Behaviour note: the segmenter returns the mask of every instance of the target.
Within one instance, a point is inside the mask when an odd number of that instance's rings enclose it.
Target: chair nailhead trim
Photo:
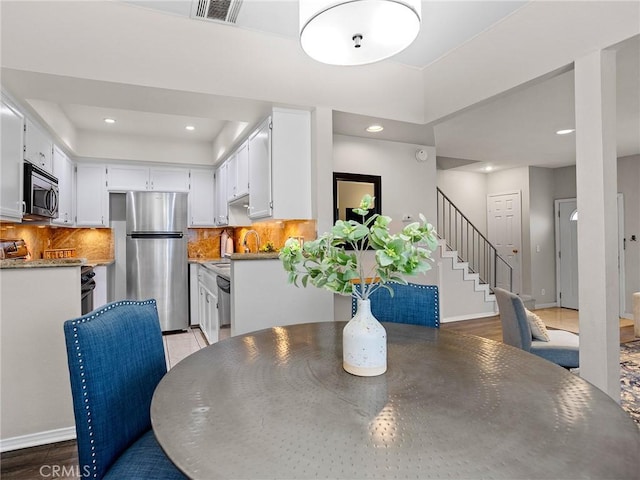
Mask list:
[[[124,305],[147,305],[152,304],[157,311],[157,305],[155,299],[144,301],[126,301],[114,302],[107,305],[103,309],[92,312],[78,319],[71,322],[73,326],[73,332],[75,348],[77,353],[79,367],[82,386],[82,394],[84,398],[85,408],[87,419],[89,433],[89,437],[93,437],[94,433],[91,423],[91,411],[85,376],[81,350],[79,342],[77,325],[83,323],[90,321],[100,316],[100,315],[113,308]],[[93,478],[97,478],[97,466],[94,439],[90,438],[92,462]]]

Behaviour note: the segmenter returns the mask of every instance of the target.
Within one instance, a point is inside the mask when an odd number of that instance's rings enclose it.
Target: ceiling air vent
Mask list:
[[[238,14],[243,0],[194,0],[194,11],[193,16],[197,18],[220,21],[231,23],[236,23]]]

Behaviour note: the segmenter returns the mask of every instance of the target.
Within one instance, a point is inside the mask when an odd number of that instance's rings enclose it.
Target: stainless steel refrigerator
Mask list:
[[[161,327],[162,331],[185,330],[189,325],[188,302],[187,216],[187,194],[168,192],[128,192],[126,196],[126,261],[127,299],[142,300],[152,298],[156,299]]]

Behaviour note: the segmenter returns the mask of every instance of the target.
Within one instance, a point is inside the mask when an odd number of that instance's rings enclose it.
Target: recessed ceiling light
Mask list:
[[[191,131],[195,130],[195,126],[191,125],[187,125],[185,128],[186,130]]]
[[[110,124],[112,124],[116,123],[116,120],[111,118],[104,118],[104,122]]]
[[[493,167],[489,165],[487,166],[483,169],[487,172],[488,172],[493,170]]]
[[[569,134],[575,132],[575,129],[562,129],[564,130],[560,130],[556,131],[556,134],[559,135],[564,135]]]
[[[376,124],[375,124],[368,126],[366,129],[367,132],[374,133],[380,132],[384,130],[384,127],[380,125]]]

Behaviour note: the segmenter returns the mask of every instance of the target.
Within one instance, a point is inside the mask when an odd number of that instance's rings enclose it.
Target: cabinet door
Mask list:
[[[207,303],[206,304],[207,296],[207,291],[201,283],[198,283],[199,301],[198,299],[199,319],[199,326],[205,337],[208,323],[206,315],[209,313],[206,307]]]
[[[189,192],[189,170],[185,168],[151,168],[149,177],[150,181],[149,189],[152,190],[166,192]]]
[[[189,296],[190,324],[191,326],[198,325],[200,321],[199,310],[200,300],[199,302],[200,292],[198,277],[198,269],[201,267],[196,263],[191,263],[189,266]]]
[[[25,159],[31,163],[52,174],[52,163],[53,141],[47,134],[27,118],[26,120],[25,141]]]
[[[236,197],[236,189],[237,167],[237,154],[233,154],[225,163],[226,167],[226,187],[227,199],[229,202],[233,201]]]
[[[245,142],[238,151],[236,155],[236,174],[235,185],[236,189],[235,193],[236,197],[240,197],[249,194],[249,151],[248,142]]]
[[[215,220],[217,226],[221,226],[228,225],[228,209],[227,186],[227,163],[223,163],[216,171],[215,176],[215,189],[216,203],[215,201],[216,216]]]
[[[59,196],[58,218],[52,220],[52,224],[67,226],[72,226],[74,223],[73,206],[74,184],[73,179],[74,173],[73,164],[63,151],[54,145],[53,160],[53,174],[58,178]]]
[[[106,188],[106,169],[105,165],[97,164],[78,164],[76,168],[76,226],[100,227],[104,227],[108,226],[109,220],[108,216],[109,210],[108,192]]]
[[[108,191],[113,192],[142,191],[149,189],[149,168],[140,166],[116,165],[109,165],[107,168],[107,187]]]
[[[23,178],[24,116],[16,109],[11,106],[2,98],[0,123],[1,131],[1,138],[0,145],[1,149],[0,166],[1,171],[0,180],[0,218],[11,221],[21,221],[23,210]]]
[[[219,333],[217,306],[217,296],[209,292],[207,298],[207,302],[206,306],[208,310],[207,315],[207,338],[210,344],[218,342],[218,331]]]
[[[94,310],[104,305],[109,302],[108,295],[108,288],[107,266],[102,265],[94,267],[95,278],[96,286],[94,290],[93,296]]]
[[[190,173],[190,189],[188,198],[189,208],[189,223],[191,227],[211,226],[215,226],[214,197],[214,173],[213,169],[203,170],[192,169]]]
[[[267,119],[253,135],[249,138],[249,182],[251,189],[249,203],[249,216],[251,219],[269,217],[272,213],[271,168],[271,134],[270,119]]]

